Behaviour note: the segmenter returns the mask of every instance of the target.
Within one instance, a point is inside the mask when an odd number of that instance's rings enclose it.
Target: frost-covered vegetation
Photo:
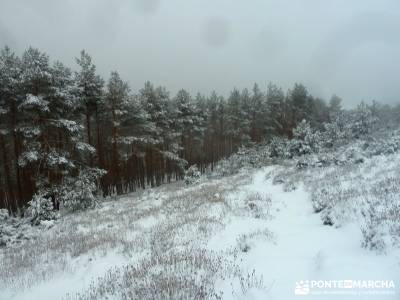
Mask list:
[[[400,201],[398,184],[400,180],[400,130],[395,126],[391,128],[386,122],[373,115],[372,110],[362,103],[355,111],[348,113],[339,113],[331,123],[324,123],[321,129],[312,129],[309,123],[304,120],[293,130],[293,139],[275,138],[268,143],[249,149],[243,149],[228,159],[218,163],[212,175],[221,175],[234,174],[243,168],[257,168],[276,163],[282,166],[277,168],[274,183],[283,185],[284,190],[289,191],[296,189],[300,184],[304,184],[310,194],[315,213],[320,214],[322,223],[326,225],[342,226],[350,222],[358,222],[364,239],[359,243],[364,247],[372,250],[385,251],[386,247],[399,247],[399,230],[400,222],[399,215]]]
[[[19,56],[6,46],[0,53],[0,208],[5,208],[15,215],[22,215],[34,198],[41,197],[51,201],[55,210],[66,208],[74,211],[95,206],[97,196],[110,197],[179,180],[196,181],[191,166],[196,165],[201,174],[211,169],[221,175],[227,175],[246,165],[266,165],[271,158],[280,159],[315,153],[326,147],[333,147],[350,139],[357,139],[374,131],[379,122],[383,120],[390,126],[398,121],[399,107],[392,107],[374,102],[370,104],[362,103],[355,109],[342,110],[340,97],[333,96],[329,102],[311,95],[304,85],[296,84],[286,93],[271,82],[264,91],[256,83],[252,89],[234,90],[225,98],[214,92],[209,95],[198,94],[194,96],[182,89],[172,96],[165,87],[156,87],[147,81],[143,88],[133,91],[117,72],[111,72],[107,81],[97,74],[96,67],[90,55],[84,51],[80,53],[73,70],[57,61],[53,62],[47,54],[31,46]],[[260,156],[254,147],[260,147],[267,142],[268,146],[266,156]]]
[[[287,300],[287,274],[302,275],[323,269],[326,275],[347,269],[340,262],[331,269],[324,268],[326,259],[333,266],[335,250],[353,259],[362,253],[369,259],[363,268],[350,267],[354,274],[372,274],[378,254],[388,254],[379,266],[382,275],[400,274],[396,268],[388,269],[387,264],[399,263],[391,253],[400,250],[400,137],[398,107],[362,103],[352,110],[342,110],[339,97],[333,96],[329,104],[311,96],[303,85],[297,84],[287,94],[271,83],[265,93],[255,85],[252,91],[234,89],[227,100],[214,93],[208,97],[199,95],[195,98],[182,89],[172,99],[164,87],[155,88],[149,81],[136,95],[115,71],[106,84],[97,74],[90,57],[84,50],[77,61],[79,68],[74,74],[60,63],[51,64],[47,55],[31,47],[19,58],[6,47],[0,54],[0,206],[0,236],[0,298],[83,299],[264,299],[270,295]],[[292,264],[300,265],[295,273]],[[301,251],[301,257],[295,255],[294,251]]]
[[[376,128],[370,132],[349,136],[336,143],[322,143],[328,139],[308,138],[328,135],[326,130],[311,130],[307,122],[301,122],[292,139],[283,139],[279,142],[288,149],[295,149],[289,157],[285,153],[277,157],[274,141],[257,147],[243,149],[215,166],[214,170],[201,176],[196,166],[191,167],[186,174],[186,182],[178,182],[104,202],[90,210],[53,216],[50,203],[37,196],[29,218],[22,225],[20,218],[12,218],[5,210],[1,211],[1,232],[9,242],[0,241],[6,246],[0,254],[0,295],[17,299],[30,295],[51,299],[263,299],[270,296],[289,298],[293,291],[284,284],[291,273],[302,277],[311,265],[313,272],[323,270],[324,274],[336,274],[342,270],[353,276],[374,276],[376,271],[386,276],[396,276],[399,270],[392,266],[398,263],[398,257],[391,255],[400,249],[400,204],[399,191],[400,175],[399,131]],[[358,260],[361,254],[363,265],[349,266],[349,262]],[[55,291],[48,286],[62,284],[63,288]],[[21,227],[25,235],[17,236]],[[30,227],[31,222],[38,223],[36,227]],[[386,258],[379,258],[384,252]],[[343,261],[337,259],[343,255]]]
[[[384,155],[371,152],[366,141],[342,148],[341,151],[324,155],[323,158],[313,155],[299,159],[296,164],[295,160],[280,169],[276,176],[276,181],[284,184],[286,190],[298,187],[302,182],[310,193],[314,211],[321,216],[321,222],[326,225],[342,226],[352,222],[357,222],[363,235],[363,240],[359,242],[362,246],[373,250],[384,251],[386,247],[399,247],[399,228],[400,224],[399,213],[400,197],[398,185],[400,178],[400,153],[395,153]]]
[[[58,278],[59,274],[80,273],[80,264],[87,265],[105,262],[107,267],[98,274],[90,274],[82,291],[73,286],[66,286],[63,291],[65,299],[102,299],[113,296],[119,299],[220,299],[222,295],[216,284],[224,279],[236,282],[238,291],[241,284],[244,293],[250,288],[263,289],[260,279],[256,280],[250,271],[241,268],[237,259],[237,253],[244,252],[243,243],[248,243],[255,238],[270,240],[272,235],[268,230],[250,232],[244,237],[245,241],[224,252],[215,251],[207,245],[211,237],[225,227],[231,218],[257,219],[266,220],[270,217],[270,200],[257,193],[248,193],[243,187],[251,183],[247,173],[228,178],[186,187],[178,183],[139,193],[103,204],[101,208],[67,215],[55,221],[54,226],[46,228],[29,240],[10,245],[1,255],[0,276],[0,290],[7,291],[11,295],[17,291],[28,291],[36,285]],[[114,260],[107,264],[110,253],[114,253]],[[236,193],[243,193],[244,197],[235,197]]]

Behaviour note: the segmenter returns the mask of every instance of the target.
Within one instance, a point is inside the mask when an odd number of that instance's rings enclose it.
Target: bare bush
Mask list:
[[[240,271],[234,263],[226,260],[214,253],[203,250],[186,250],[182,252],[175,252],[163,254],[154,254],[148,259],[144,259],[135,265],[131,265],[118,269],[109,270],[106,275],[98,279],[92,284],[88,290],[80,294],[70,295],[66,299],[93,300],[115,296],[119,299],[191,299],[221,299],[221,295],[215,288],[214,284],[217,279],[222,279],[239,276]]]

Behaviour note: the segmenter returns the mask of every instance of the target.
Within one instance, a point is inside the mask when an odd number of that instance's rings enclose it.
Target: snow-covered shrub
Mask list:
[[[238,150],[238,152],[225,159],[220,160],[214,168],[213,174],[217,176],[227,176],[232,175],[237,173],[241,170],[245,168],[259,168],[267,165],[271,163],[269,146],[259,145],[258,147],[248,148],[243,147]]]
[[[343,155],[345,160],[349,162],[357,164],[362,163],[365,161],[365,157],[362,155],[362,151],[359,147],[355,146],[350,146],[344,151]]]
[[[56,212],[55,212],[52,200],[42,194],[35,194],[32,199],[32,200],[28,202],[28,207],[26,211],[25,215],[29,218],[32,225],[39,225],[43,221],[47,221],[56,219]]]
[[[104,298],[154,300],[177,299],[223,299],[215,283],[219,280],[234,279],[240,275],[240,271],[235,264],[223,257],[211,252],[207,252],[203,250],[191,250],[193,249],[180,252],[170,252],[155,254],[145,259],[140,260],[140,262],[119,268],[110,269],[104,276],[100,278],[84,292],[66,299],[73,299],[92,300]]]
[[[371,133],[375,125],[378,121],[377,117],[373,115],[371,108],[366,104],[362,102],[362,103],[358,105],[356,109],[352,112],[351,117],[351,124],[350,124],[353,136],[357,138],[364,135]]]
[[[254,242],[257,240],[272,240],[274,236],[272,232],[267,229],[263,229],[265,230],[258,230],[248,233],[239,235],[236,240],[237,244],[236,248],[240,251],[244,253],[249,252],[250,250],[255,244]]]
[[[320,150],[322,143],[322,137],[319,131],[313,130],[310,125],[306,120],[303,120],[297,127],[293,129],[293,138],[290,142],[290,151],[293,156],[299,156],[307,154],[316,153]]]
[[[321,218],[323,225],[333,226],[335,223],[335,221],[333,217],[332,208],[332,204],[329,204],[325,209],[321,211]]]
[[[95,207],[98,203],[98,199],[96,195],[97,187],[97,182],[98,178],[105,174],[105,171],[98,169],[85,169],[80,171],[78,176],[75,178],[71,178],[65,182],[61,188],[60,195],[60,201],[62,204],[62,206],[71,211],[86,209]]]
[[[334,117],[331,121],[323,124],[323,133],[322,131],[323,140],[322,142],[324,147],[329,148],[336,146],[345,144],[350,141],[352,135],[351,122],[351,115],[345,112],[341,112]]]
[[[255,218],[259,219],[260,218],[268,218],[270,214],[271,200],[268,196],[264,196],[257,192],[251,192],[246,195],[244,199],[245,207],[246,211],[250,211],[251,215]]]
[[[269,149],[270,156],[274,158],[291,158],[290,147],[289,140],[285,138],[279,137],[273,137],[268,145]]]
[[[328,207],[328,205],[332,200],[329,192],[326,187],[319,189],[314,189],[311,194],[311,198],[313,209],[315,213],[319,213]]]
[[[271,157],[285,159],[319,152],[323,145],[323,138],[322,134],[318,131],[312,129],[309,123],[305,120],[301,121],[297,127],[293,129],[293,139],[290,140],[286,138],[278,137],[273,137],[268,145],[269,149],[269,153]]]
[[[362,219],[363,223],[361,226],[361,230],[363,238],[362,246],[367,249],[376,251],[381,252],[386,248],[386,245],[384,235],[381,224],[378,211],[371,202],[367,202],[367,203],[361,212],[363,217]]]
[[[400,149],[400,132],[396,131],[390,136],[378,139],[372,139],[364,143],[364,149],[365,153],[369,156],[382,155],[387,155],[397,153]]]
[[[300,157],[297,161],[296,166],[299,169],[304,169],[308,167],[326,167],[332,165],[341,165],[342,163],[339,158],[334,155],[331,153],[320,153],[318,154],[313,154]]]
[[[367,249],[376,251],[381,252],[383,252],[386,247],[385,240],[384,242],[383,234],[379,229],[374,222],[367,222],[361,227],[361,231],[363,236],[362,246]]]
[[[247,253],[251,248],[248,242],[248,239],[246,235],[244,233],[237,238],[237,246],[240,251],[244,253]]]
[[[189,185],[196,183],[200,180],[201,176],[201,172],[198,169],[197,165],[192,165],[186,170],[184,178],[186,184]]]
[[[240,276],[239,281],[240,282],[241,294],[244,296],[251,294],[252,289],[253,290],[260,290],[267,291],[268,289],[265,285],[264,283],[263,276],[257,276],[255,272],[255,270],[253,270],[251,274],[249,273],[244,277],[245,276]]]

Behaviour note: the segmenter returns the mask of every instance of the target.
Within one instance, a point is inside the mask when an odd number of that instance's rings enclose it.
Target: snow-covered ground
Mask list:
[[[107,299],[176,299],[294,299],[303,297],[317,299],[400,299],[400,256],[396,247],[388,247],[384,253],[379,253],[361,247],[363,237],[358,222],[350,221],[337,226],[324,226],[320,214],[314,212],[309,186],[300,179],[289,189],[275,180],[282,167],[273,167],[251,171],[244,171],[234,176],[206,181],[188,188],[179,182],[104,203],[101,208],[62,217],[54,227],[21,245],[4,248],[0,255],[0,299]],[[338,289],[312,286],[323,281],[330,282],[336,280],[393,281],[395,288],[356,288]],[[301,290],[309,296],[295,295],[296,282]]]
[[[259,226],[267,226],[273,233],[273,241],[259,240],[253,243],[248,254],[242,256],[241,267],[250,270],[256,270],[257,274],[263,276],[264,284],[268,287],[267,291],[253,291],[240,299],[295,299],[300,297],[294,293],[296,282],[310,280],[393,280],[400,284],[400,259],[394,255],[378,255],[374,253],[360,248],[361,233],[356,224],[350,224],[340,229],[329,226],[324,226],[319,215],[314,213],[311,204],[308,193],[301,186],[293,192],[284,192],[281,185],[272,185],[272,177],[265,181],[266,169],[255,173],[253,183],[245,188],[250,190],[257,191],[271,197],[273,205],[273,219],[257,226],[248,222],[231,222],[224,231],[216,235],[212,241],[216,246],[230,244],[238,232],[251,232]],[[334,295],[335,289],[311,289],[310,293],[314,293],[315,297],[322,290],[326,291],[327,295],[321,295],[320,299],[354,299],[354,295]],[[363,294],[361,299],[399,299],[400,295],[398,289],[390,295],[373,295]],[[225,299],[237,299],[235,295]],[[228,295],[230,287],[226,285]]]

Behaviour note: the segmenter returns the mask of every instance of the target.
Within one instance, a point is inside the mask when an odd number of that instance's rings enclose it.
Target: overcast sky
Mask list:
[[[100,74],[107,78],[111,70],[117,70],[136,92],[147,79],[174,92],[181,88],[196,92],[208,93],[214,89],[226,96],[233,87],[241,88],[250,87],[257,81],[263,89],[270,80],[288,90],[296,81],[305,84],[313,95],[329,99],[334,92],[344,99],[344,104],[348,107],[363,100],[368,101],[374,99],[389,103],[400,102],[400,1],[396,0],[65,0],[0,0],[0,46],[7,44],[19,54],[30,45],[45,51],[54,59],[60,60],[75,69],[74,59],[81,49],[85,49],[92,55]]]

